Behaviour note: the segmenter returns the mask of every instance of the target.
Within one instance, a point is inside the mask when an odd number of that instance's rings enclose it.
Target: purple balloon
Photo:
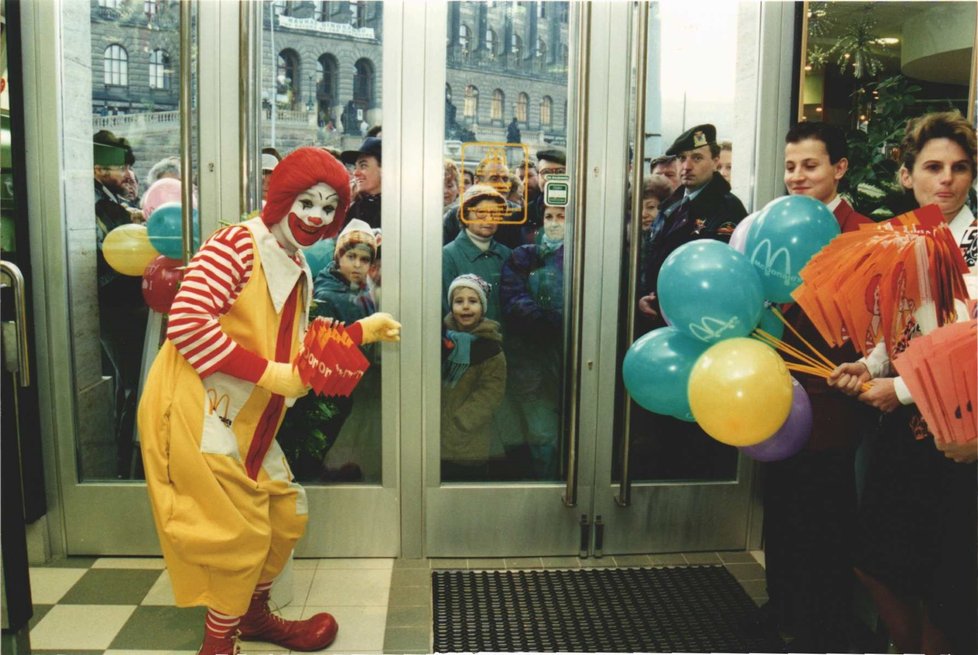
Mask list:
[[[788,418],[775,434],[766,440],[751,446],[741,447],[740,451],[755,460],[767,462],[783,460],[799,452],[809,440],[812,429],[812,413],[810,401],[806,392],[796,379],[792,376],[793,394],[792,403]]]

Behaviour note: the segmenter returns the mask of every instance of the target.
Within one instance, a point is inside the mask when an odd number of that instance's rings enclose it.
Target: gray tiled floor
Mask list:
[[[289,620],[328,610],[336,615],[341,628],[337,641],[325,652],[360,653],[428,653],[431,645],[431,569],[514,569],[679,566],[723,563],[757,604],[766,600],[762,556],[746,552],[721,552],[607,556],[602,558],[538,557],[495,559],[399,559],[295,560],[292,572],[292,602],[280,612]],[[33,652],[40,653],[130,655],[194,654],[201,638],[204,610],[200,608],[175,608],[168,576],[159,558],[70,558],[30,569],[35,608],[31,634]],[[268,644],[244,643],[244,653],[282,653],[287,652]]]

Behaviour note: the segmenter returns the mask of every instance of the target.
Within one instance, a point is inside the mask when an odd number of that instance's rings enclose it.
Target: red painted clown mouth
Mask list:
[[[288,216],[288,223],[291,231],[298,244],[303,247],[307,247],[312,245],[321,239],[327,228],[328,224],[317,226],[310,225],[298,217],[294,212],[290,212]]]

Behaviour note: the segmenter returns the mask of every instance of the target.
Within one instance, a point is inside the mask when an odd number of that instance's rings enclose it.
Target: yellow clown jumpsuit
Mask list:
[[[217,371],[203,379],[168,339],[154,361],[144,388],[138,414],[142,453],[153,514],[178,607],[203,605],[230,616],[244,615],[257,582],[271,580],[283,569],[308,519],[305,491],[294,482],[284,455],[275,438],[285,412],[284,399],[244,380]],[[252,274],[227,313],[219,317],[220,329],[236,343],[265,359],[281,361],[293,361],[306,322],[308,279],[302,274],[293,289],[297,302],[285,304],[280,315],[275,310],[255,235],[252,231],[254,254]]]

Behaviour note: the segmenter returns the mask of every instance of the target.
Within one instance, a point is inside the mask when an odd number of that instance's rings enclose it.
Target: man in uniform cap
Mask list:
[[[680,135],[666,152],[666,156],[675,156],[678,160],[681,185],[667,201],[664,209],[657,218],[653,230],[657,236],[648,244],[642,274],[643,297],[639,301],[639,310],[651,319],[655,327],[666,325],[658,310],[657,281],[659,271],[666,258],[680,246],[695,239],[706,238],[728,241],[738,222],[748,214],[739,199],[730,192],[730,186],[717,171],[720,148],[716,141],[716,128],[710,124],[702,124],[694,127]]]
[[[114,378],[115,411],[114,426],[117,445],[117,475],[129,477],[132,458],[132,441],[137,391],[145,331],[147,309],[142,296],[141,277],[122,275],[110,266],[103,255],[103,243],[109,232],[123,225],[145,222],[142,212],[129,206],[124,197],[126,184],[134,183],[132,166],[136,159],[128,140],[102,129],[93,136],[93,174],[94,180],[100,341],[109,366],[105,372]]]
[[[340,158],[343,163],[353,167],[352,175],[356,185],[354,191],[356,196],[350,207],[347,215],[350,220],[355,219],[363,220],[373,228],[381,228],[381,181],[382,141],[380,137],[366,137],[358,150],[343,151]]]

